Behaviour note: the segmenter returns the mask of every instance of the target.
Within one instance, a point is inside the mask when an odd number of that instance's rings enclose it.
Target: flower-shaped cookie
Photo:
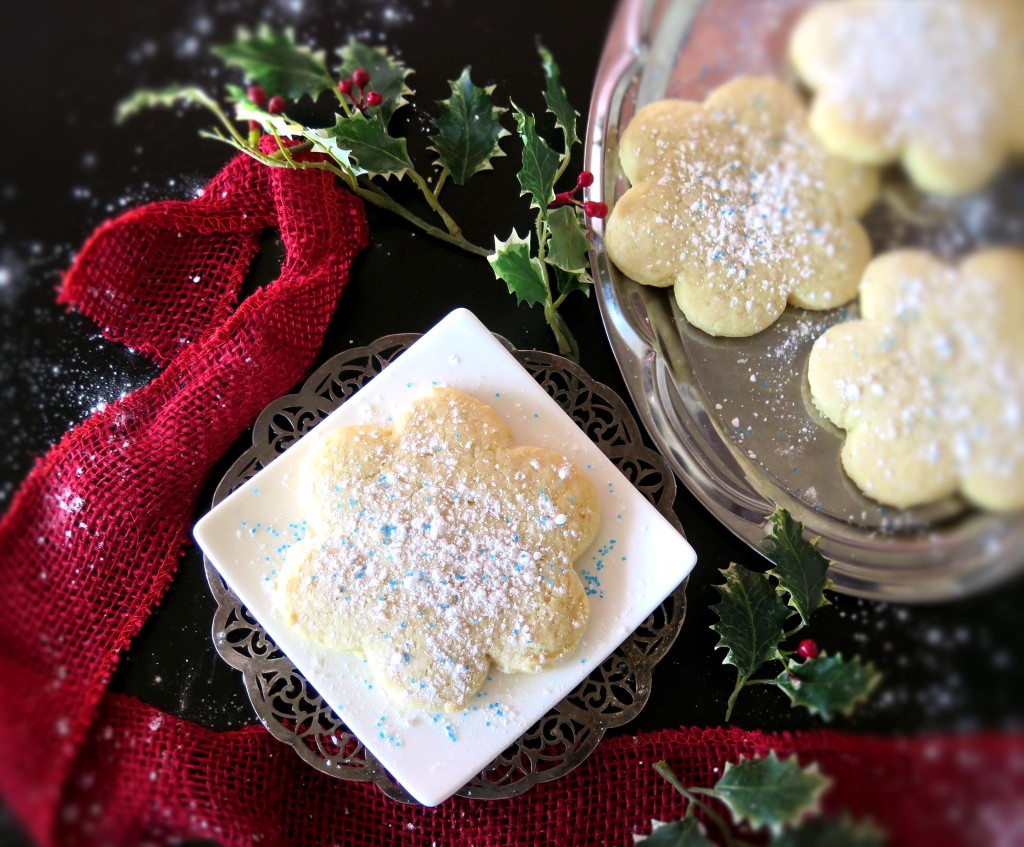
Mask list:
[[[653,286],[673,286],[677,304],[692,324],[713,335],[750,336],[772,325],[789,303],[814,310],[843,305],[855,296],[858,280],[871,255],[867,234],[853,216],[866,210],[877,194],[877,173],[827,155],[808,129],[804,107],[788,86],[768,78],[741,78],[714,91],[703,104],[677,100],[654,102],[639,111],[621,138],[619,159],[632,185],[617,202],[606,225],[605,244],[610,260],[636,281]]]
[[[882,164],[901,160],[913,181],[924,190],[947,194],[971,192],[991,178],[1011,151],[1024,152],[1024,2],[1012,0],[844,0],[814,6],[801,18],[791,37],[790,58],[800,77],[816,94],[810,117],[811,126],[831,152],[861,163]]]
[[[593,542],[599,523],[598,498],[591,482],[565,458],[547,449],[515,446],[507,426],[490,407],[454,389],[436,389],[412,404],[393,429],[373,426],[346,427],[330,433],[306,460],[302,485],[314,534],[289,551],[278,584],[278,604],[287,619],[310,640],[365,656],[375,677],[398,701],[417,707],[450,711],[460,708],[484,681],[491,663],[505,672],[533,671],[573,650],[587,625],[588,601],[572,562]]]
[[[868,266],[860,291],[861,319],[834,326],[815,342],[809,360],[809,379],[813,402],[833,423],[847,430],[841,462],[860,489],[880,502],[904,508],[930,502],[960,491],[973,504],[995,510],[1024,509],[1024,296],[1024,250],[980,251],[955,268],[922,251],[908,250],[881,255]]]

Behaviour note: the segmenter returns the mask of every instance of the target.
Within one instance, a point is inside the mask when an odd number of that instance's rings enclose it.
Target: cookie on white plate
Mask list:
[[[277,585],[277,603],[285,618],[310,640],[365,657],[376,680],[398,702],[414,708],[447,711],[460,710],[483,683],[492,665],[503,672],[535,672],[572,651],[585,631],[589,601],[573,563],[592,543],[600,522],[597,494],[588,476],[561,455],[542,448],[514,445],[507,425],[491,407],[454,388],[438,388],[415,400],[393,427],[353,426],[331,431],[305,460],[302,488],[312,534],[288,551]]]

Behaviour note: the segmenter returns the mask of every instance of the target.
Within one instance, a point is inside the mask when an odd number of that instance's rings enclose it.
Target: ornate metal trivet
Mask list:
[[[685,581],[647,620],[570,694],[463,788],[458,796],[491,799],[513,797],[540,783],[561,777],[587,759],[607,730],[628,722],[642,710],[650,695],[652,670],[676,639],[685,615]],[[375,782],[387,795],[402,802],[415,802],[351,732],[274,643],[206,560],[207,577],[218,606],[213,625],[215,649],[231,666],[241,671],[257,715],[274,736],[294,748],[303,759],[324,773],[347,780]],[[644,447],[638,426],[619,397],[568,360],[540,351],[511,351],[520,362],[626,476],[678,530],[682,530],[672,508],[676,491],[675,477],[658,453]],[[231,467],[215,491],[215,504],[266,466],[381,371],[420,336],[403,334],[387,336],[367,346],[340,353],[317,370],[298,393],[279,398],[262,412],[253,428],[253,444]]]

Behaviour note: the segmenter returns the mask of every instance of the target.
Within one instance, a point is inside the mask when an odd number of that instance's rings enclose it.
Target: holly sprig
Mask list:
[[[722,572],[726,582],[715,586],[722,600],[711,608],[720,620],[710,627],[720,635],[716,647],[728,650],[722,662],[737,667],[737,680],[728,701],[725,721],[730,720],[739,692],[751,685],[773,685],[785,693],[793,706],[801,706],[828,721],[837,714],[850,715],[857,705],[867,699],[882,678],[872,664],[854,656],[847,660],[839,653],[830,657],[813,639],[803,638],[792,650],[783,647],[807,626],[815,610],[829,603],[824,592],[833,585],[828,577],[830,562],[817,550],[817,543],[803,537],[803,524],[792,519],[788,512],[779,508],[770,517],[770,532],[765,541],[765,553],[775,566],[763,574],[732,563]],[[782,670],[775,676],[755,677],[762,667],[773,662],[781,663]]]
[[[194,85],[139,91],[119,105],[117,116],[120,121],[143,109],[189,102],[207,109],[217,121],[200,135],[222,142],[271,167],[326,170],[334,174],[367,203],[392,212],[432,237],[488,260],[496,277],[504,282],[519,304],[541,307],[562,354],[578,360],[578,345],[558,310],[567,297],[577,290],[589,295],[587,216],[602,217],[608,212],[604,203],[578,201],[576,195],[594,181],[588,173],[579,174],[574,188],[555,194],[579,142],[576,112],[569,103],[556,62],[548,50],[539,45],[546,107],[553,117],[558,144],[549,144],[538,130],[536,117],[511,104],[522,161],[518,176],[522,196],[528,196],[536,218],[533,233],[521,237],[514,229],[503,241],[495,235],[493,247],[471,242],[443,204],[442,193],[451,184],[462,186],[479,173],[492,169],[493,159],[505,155],[500,142],[511,133],[502,124],[510,109],[495,104],[494,86],[477,87],[467,66],[450,84],[450,94],[427,115],[430,161],[424,165],[414,162],[404,136],[393,131],[392,118],[399,109],[414,105],[408,79],[413,72],[384,48],[353,39],[336,51],[336,60],[331,66],[325,53],[297,43],[291,31],[262,27],[254,32],[242,30],[234,42],[215,47],[212,52],[226,64],[243,71],[249,86],[227,85],[225,106]],[[332,119],[311,126],[289,113],[300,100],[332,97]],[[428,211],[424,213],[401,202],[389,188],[392,182],[412,182]],[[263,139],[268,136],[274,141],[269,149]]]
[[[821,817],[821,800],[832,782],[820,772],[816,763],[801,767],[795,755],[781,760],[772,750],[766,757],[740,758],[738,763],[726,763],[721,776],[712,788],[684,786],[667,762],[659,761],[652,767],[688,801],[683,819],[669,823],[653,820],[651,835],[633,835],[634,843],[650,847],[753,847],[746,834],[768,830],[770,847],[881,847],[886,841],[885,834],[869,821],[856,821],[847,814],[832,818]],[[711,838],[705,825],[697,816],[698,812],[713,825],[716,838]],[[718,810],[723,805],[731,818],[731,825]]]

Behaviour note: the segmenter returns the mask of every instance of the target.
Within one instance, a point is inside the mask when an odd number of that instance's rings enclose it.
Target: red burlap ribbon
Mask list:
[[[313,365],[354,257],[368,241],[361,205],[326,173],[268,169],[243,156],[229,164],[195,201],[152,204],[105,225],[88,241],[66,279],[60,298],[95,319],[107,335],[147,353],[167,368],[152,383],[103,409],[68,434],[32,471],[0,524],[0,743],[0,792],[41,844],[136,845],[209,837],[228,845],[572,845],[629,845],[630,833],[647,831],[650,818],[670,819],[682,813],[681,798],[649,768],[655,759],[667,758],[686,783],[710,785],[727,760],[774,750],[818,762],[836,781],[828,806],[874,817],[892,832],[895,845],[1024,844],[1024,737],[975,735],[967,739],[887,740],[824,732],[777,736],[733,730],[680,730],[606,740],[588,762],[566,777],[513,800],[489,802],[453,800],[432,811],[393,803],[371,785],[340,782],[317,773],[259,726],[220,735],[105,690],[117,658],[164,595],[189,532],[198,493],[214,463],[268,402],[291,389]],[[237,294],[263,229],[278,226],[287,254],[280,278],[236,307]]]
[[[0,790],[42,842],[52,839],[54,814],[74,756],[93,725],[96,710],[116,661],[165,592],[188,534],[198,494],[212,466],[269,401],[291,389],[313,365],[354,257],[369,240],[362,205],[325,172],[265,168],[244,155],[230,163],[195,201],[154,203],[102,226],[86,244],[64,282],[60,298],[95,319],[105,334],[143,351],[168,367],[151,383],[103,409],[74,429],[33,468],[0,527],[0,736]],[[279,279],[233,308],[262,230],[277,226],[287,253]]]
[[[826,812],[869,816],[889,829],[892,845],[1016,847],[1024,843],[1024,798],[1020,795],[1023,743],[996,736],[972,736],[969,741],[933,739],[887,740],[826,731],[777,736],[737,729],[673,730],[604,740],[589,760],[561,780],[536,787],[520,797],[502,801],[451,800],[434,810],[392,802],[373,786],[342,782],[317,772],[258,726],[222,735],[166,715],[127,697],[107,697],[77,769],[75,798],[64,807],[64,833],[75,833],[75,843],[122,845],[164,843],[172,837],[211,838],[226,845],[327,845],[429,847],[587,847],[632,845],[632,832],[650,832],[650,819],[675,820],[685,812],[685,802],[650,766],[665,758],[687,785],[711,785],[727,762],[776,750],[782,757],[795,752],[804,763],[815,761],[836,781],[826,799]],[[1016,775],[999,767],[1015,759]]]

